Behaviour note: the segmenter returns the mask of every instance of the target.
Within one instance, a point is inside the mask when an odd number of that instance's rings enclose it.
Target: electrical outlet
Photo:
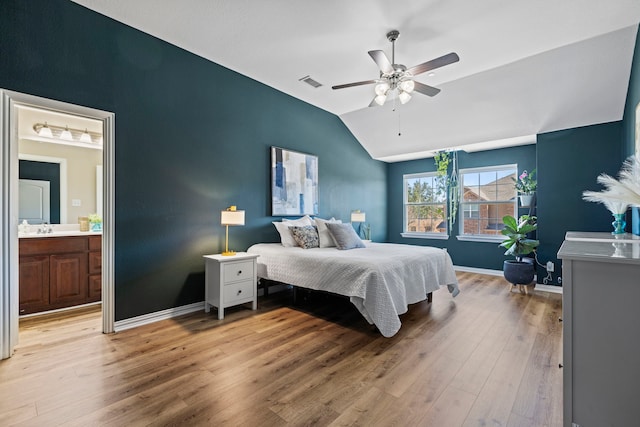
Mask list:
[[[75,207],[80,207],[81,205],[81,200],[79,199],[72,199],[72,206]]]
[[[554,272],[554,263],[552,261],[548,261],[546,267],[547,272],[552,273],[550,272]]]

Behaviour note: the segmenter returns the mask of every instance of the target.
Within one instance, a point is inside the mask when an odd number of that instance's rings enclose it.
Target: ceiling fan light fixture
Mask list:
[[[377,105],[382,106],[385,102],[387,97],[386,94],[381,94],[377,96],[376,96],[374,100]]]
[[[386,98],[386,94],[390,87],[389,83],[387,81],[383,81],[375,85],[375,92],[377,96],[385,95],[385,99]]]
[[[398,96],[399,99],[402,105],[406,103],[411,99],[411,95],[408,92],[404,91],[401,90]]]
[[[414,80],[408,79],[401,82],[400,85],[401,90],[409,94],[414,91],[415,85]]]

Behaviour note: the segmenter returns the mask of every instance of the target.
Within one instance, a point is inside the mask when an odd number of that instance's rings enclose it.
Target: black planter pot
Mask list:
[[[512,260],[505,260],[503,266],[503,273],[506,280],[515,285],[528,285],[533,281],[535,273],[534,265],[529,262],[524,262]]]

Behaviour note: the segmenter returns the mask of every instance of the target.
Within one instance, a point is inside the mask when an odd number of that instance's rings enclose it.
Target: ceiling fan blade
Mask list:
[[[440,57],[415,66],[408,69],[407,72],[414,76],[422,73],[442,67],[459,61],[459,56],[453,52]]]
[[[355,82],[346,84],[332,86],[332,89],[337,90],[335,89],[340,89],[357,86],[364,85],[373,84],[377,82],[377,80],[368,80],[366,81]]]
[[[425,95],[433,97],[434,96],[438,94],[441,90],[437,88],[428,85],[415,81],[414,82],[414,91],[418,92]]]
[[[381,71],[386,74],[390,74],[394,72],[394,68],[386,55],[382,50],[373,50],[368,52],[369,54],[376,63]]]

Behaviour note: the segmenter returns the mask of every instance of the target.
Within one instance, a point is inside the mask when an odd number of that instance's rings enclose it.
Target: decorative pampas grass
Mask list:
[[[618,195],[615,194],[608,191],[603,191],[599,192],[593,191],[583,191],[583,200],[590,202],[600,203],[604,205],[612,214],[624,214],[629,206],[626,202],[620,200]]]
[[[589,191],[583,191],[583,200],[591,202],[602,203],[613,214],[624,214],[629,206],[633,206],[640,207],[640,158],[636,155],[628,158],[623,164],[622,168],[619,173],[619,180],[605,174],[598,175],[597,182],[607,188],[601,192]]]

